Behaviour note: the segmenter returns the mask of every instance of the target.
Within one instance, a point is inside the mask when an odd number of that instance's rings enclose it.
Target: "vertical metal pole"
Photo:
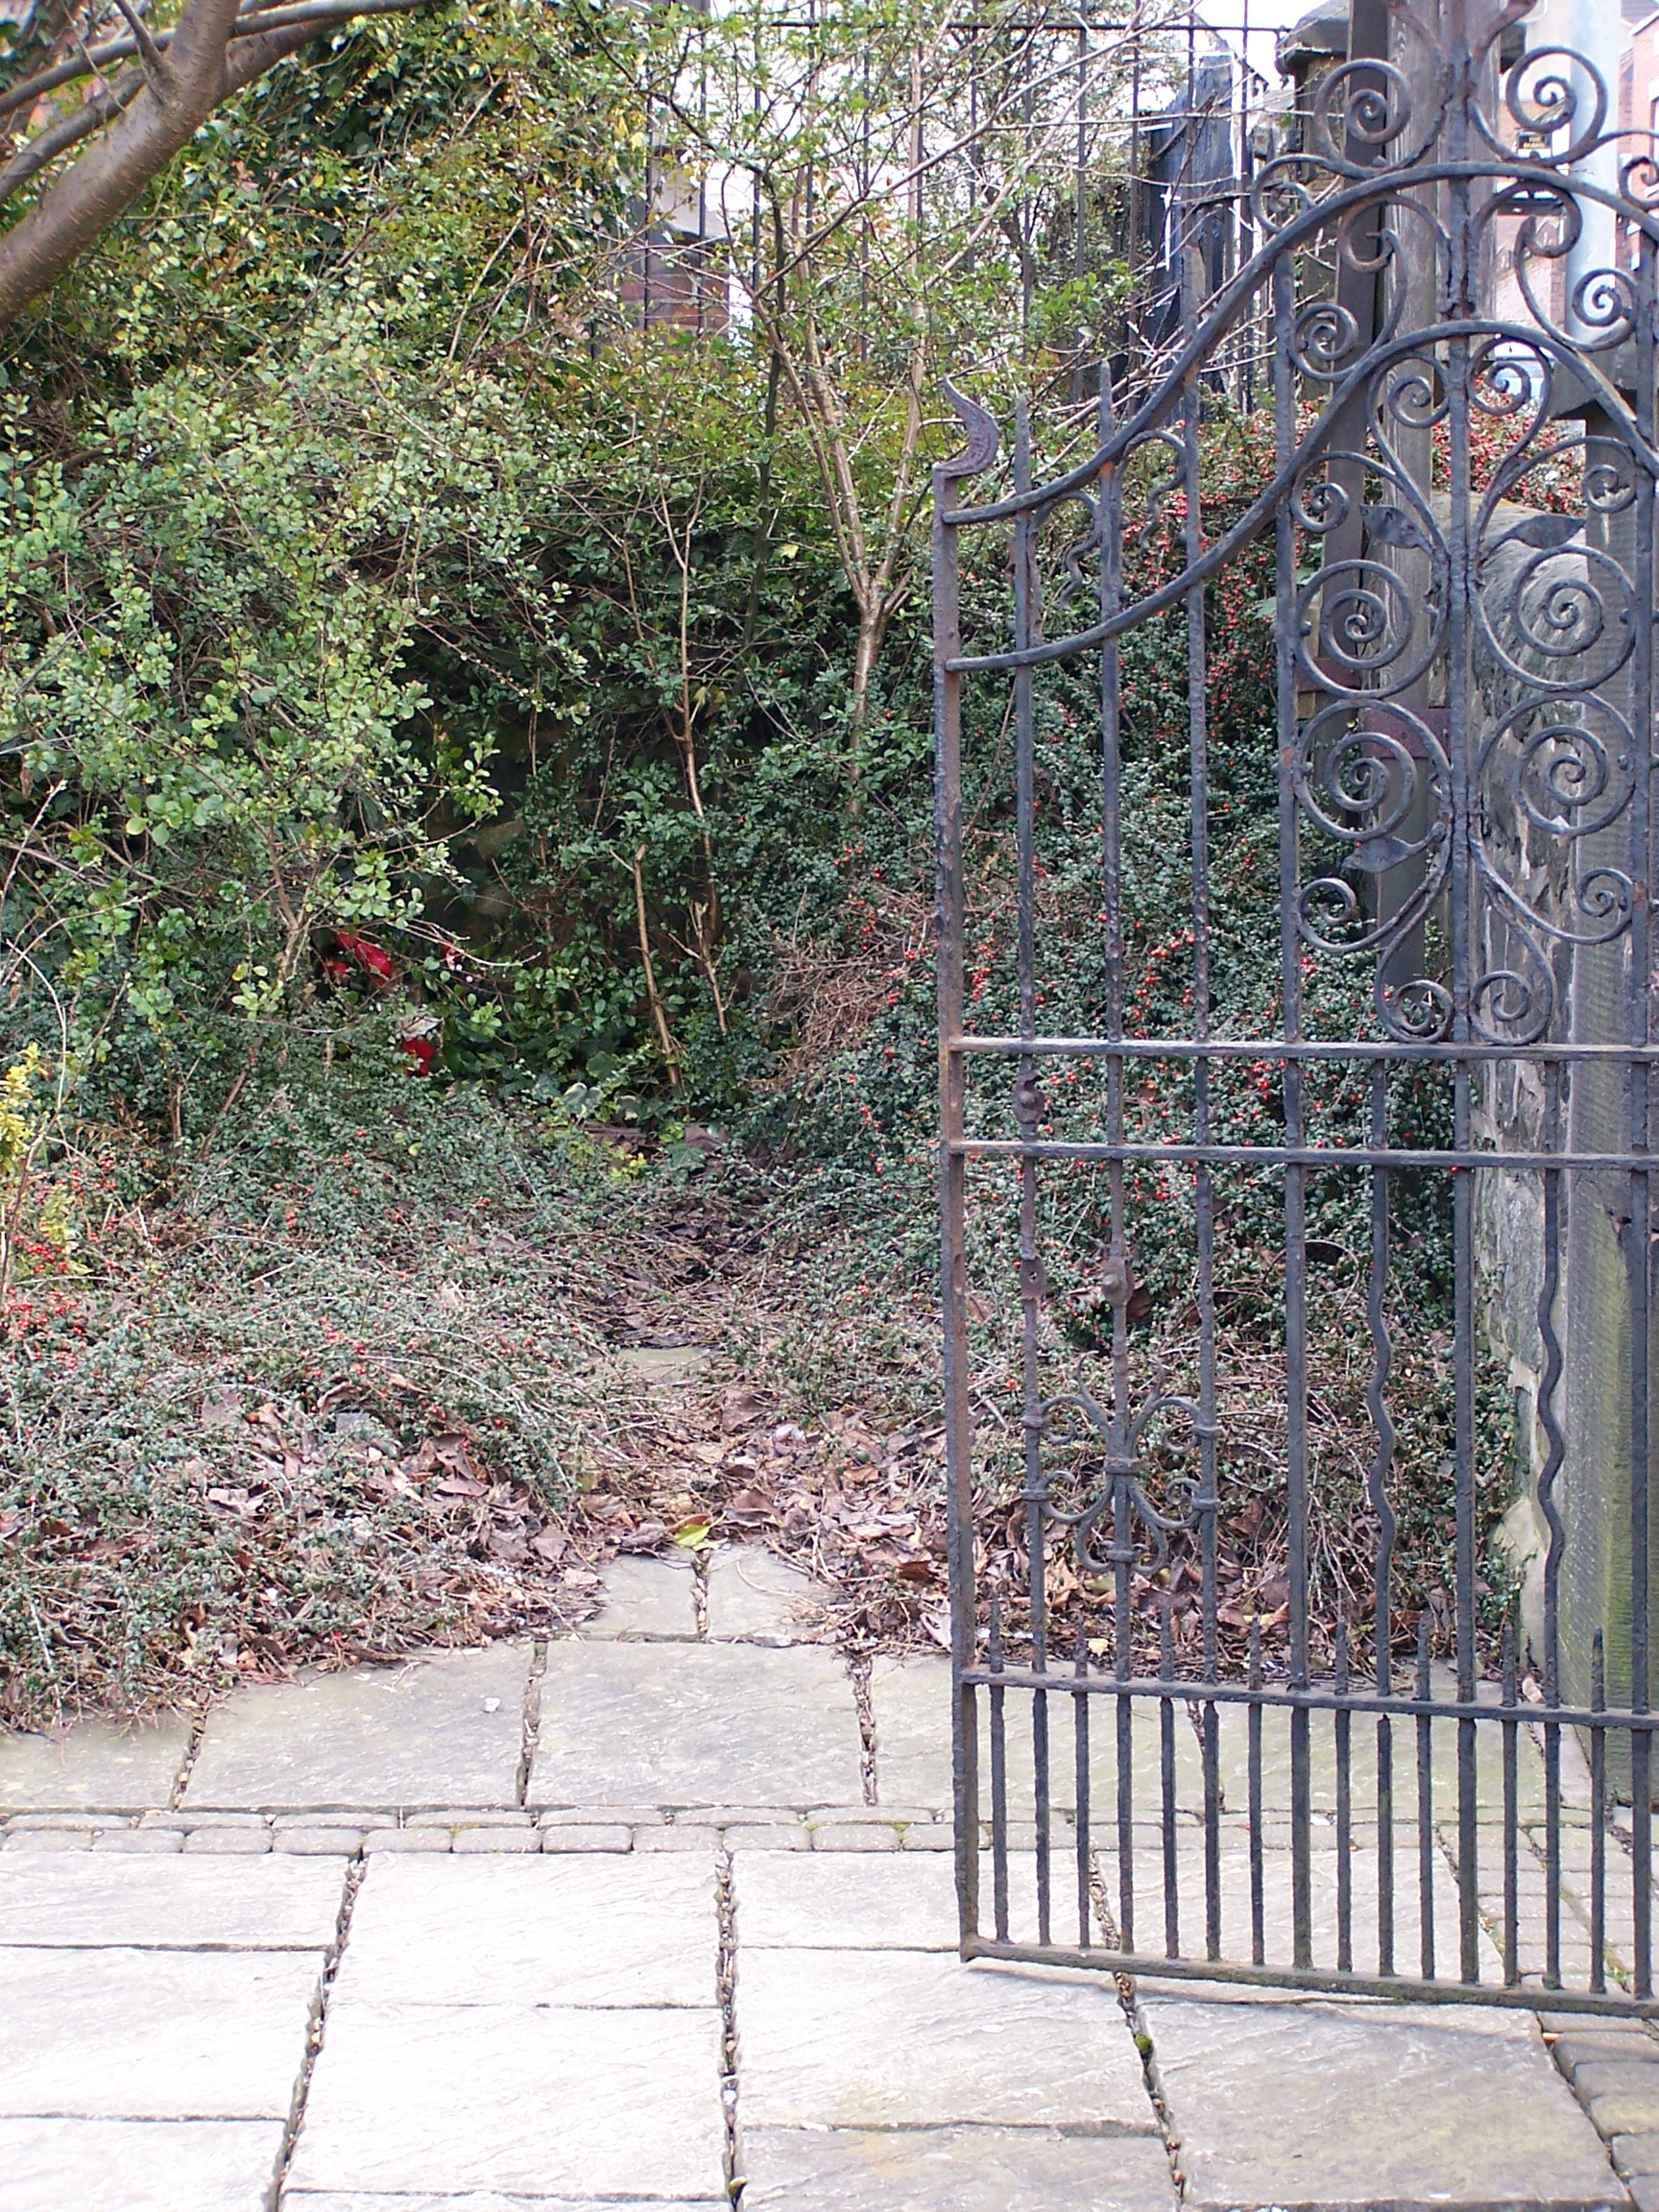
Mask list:
[[[978,1931],[977,1694],[962,1677],[974,1665],[976,1642],[976,1602],[973,1503],[972,1437],[966,1335],[965,1162],[958,1148],[964,1136],[965,1066],[957,1042],[963,1031],[963,879],[961,774],[961,679],[946,665],[961,652],[956,532],[943,521],[953,497],[953,478],[945,467],[933,470],[932,578],[935,756],[935,932],[940,1067],[941,1297],[943,1379],[946,1426],[952,1672],[952,1752],[956,1882],[960,1937],[965,1946]]]
[[[1292,1688],[1308,1687],[1309,1656],[1305,1167],[1291,1160],[1285,1166],[1286,1384],[1286,1492],[1289,1599],[1289,1677]],[[1281,990],[1285,1041],[1301,1042],[1301,956],[1296,776],[1299,742],[1292,611],[1297,599],[1294,520],[1288,502],[1282,502],[1276,517],[1276,570],[1279,759],[1279,847],[1281,923]],[[1290,1714],[1293,1962],[1300,1967],[1311,1965],[1310,1728],[1307,1709],[1298,1705]],[[1286,252],[1274,265],[1275,461],[1283,468],[1297,441],[1291,337],[1295,315],[1295,260]],[[1305,1145],[1302,1066],[1290,1056],[1285,1063],[1286,1146],[1295,1152]]]

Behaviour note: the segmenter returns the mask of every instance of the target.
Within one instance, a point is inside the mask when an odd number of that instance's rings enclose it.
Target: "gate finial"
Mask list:
[[[968,445],[962,452],[949,457],[937,465],[936,473],[945,478],[955,478],[978,473],[990,467],[997,457],[999,446],[999,427],[990,413],[945,379],[943,388],[967,435]]]

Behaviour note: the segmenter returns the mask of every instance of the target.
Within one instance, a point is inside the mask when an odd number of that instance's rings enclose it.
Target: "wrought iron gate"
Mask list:
[[[1613,137],[1607,92],[1587,64],[1553,50],[1499,63],[1518,17],[1444,0],[1438,44],[1403,5],[1382,52],[1327,77],[1299,147],[1262,169],[1250,210],[1263,248],[1203,307],[1190,296],[1169,373],[1118,422],[1103,395],[1096,449],[1036,487],[1022,413],[1009,494],[969,507],[959,486],[998,463],[993,419],[957,397],[969,448],[936,469],[934,541],[945,1361],[950,1452],[958,1883],[963,1954],[1333,1990],[1652,2012],[1649,1513],[1654,992],[1651,921],[1656,288],[1659,180],[1648,135]],[[1099,732],[1100,876],[1084,902],[1045,876],[1045,810],[1085,699]],[[1273,728],[1217,731],[1209,677],[1232,577],[1269,563],[1260,650],[1273,659]],[[1270,401],[1260,479],[1230,514],[1204,507],[1208,451],[1228,422],[1228,366],[1254,344]],[[1183,661],[1181,855],[1168,854],[1170,745],[1138,693],[1138,638],[1174,637]],[[1253,910],[1219,792],[1256,748],[1278,878]],[[994,926],[969,954],[971,895],[994,908],[1003,807],[1018,902],[1004,1035],[972,1026],[998,990]],[[1173,858],[1190,890],[1174,941],[1145,946],[1133,884]],[[1018,1273],[1017,1415],[992,1407],[996,1278]],[[1220,1002],[1216,949],[1265,939],[1273,990]],[[1084,998],[1087,1034],[1044,1035],[1043,1006]],[[1172,573],[1145,575],[1160,527],[1173,531]],[[1064,1286],[1044,1234],[1064,1221]]]

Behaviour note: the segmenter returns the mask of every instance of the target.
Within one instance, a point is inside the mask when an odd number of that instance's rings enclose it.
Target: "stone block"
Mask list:
[[[1601,2136],[1608,2138],[1659,2131],[1659,2068],[1589,2067],[1580,2069],[1574,2085]],[[1616,2075],[1623,2078],[1593,2086],[1589,2076]]]
[[[812,1826],[811,1833],[812,1849],[819,1852],[872,1853],[897,1852],[900,1844],[899,1831],[894,1826],[861,1823],[827,1822]]]
[[[611,1804],[581,1806],[542,1810],[536,1817],[538,1825],[544,1829],[565,1825],[620,1825],[633,1829],[641,1825],[661,1823],[664,1817],[661,1810],[652,1807]]]
[[[637,1853],[655,1854],[699,1853],[711,1854],[722,1842],[722,1831],[706,1827],[674,1825],[655,1828],[645,1828],[634,1832],[633,1848]]]
[[[453,1831],[452,1849],[458,1855],[528,1855],[540,1853],[543,1845],[541,1832],[534,1828],[501,1829],[479,1827],[468,1827]]]
[[[321,1805],[377,1806],[509,1803],[515,1792],[521,1743],[523,1701],[531,1659],[527,1645],[498,1644],[486,1649],[438,1653],[421,1661],[303,1676],[293,1683],[246,1687],[210,1717],[183,1798],[184,1807],[282,1810]]]
[[[1177,2200],[1165,2146],[1153,2137],[1068,2136],[1055,2130],[971,2127],[918,2129],[743,2130],[738,2145],[744,2206],[816,2212],[1176,2212]]]
[[[378,1859],[371,1864],[354,1908],[350,1935],[336,1981],[333,2003],[702,2007],[715,2004],[716,1936],[712,1861],[593,1853],[534,1859]]]
[[[84,1832],[90,1834],[125,1830],[128,1824],[119,1815],[104,1813],[52,1811],[48,1812],[15,1814],[7,1824],[9,1832],[54,1831]],[[146,1814],[141,1819],[148,1822],[153,1816]]]
[[[413,2195],[462,2197],[468,2192],[520,2192],[540,2199],[722,2200],[724,2131],[719,2092],[720,2023],[716,2010],[344,2005],[336,1992],[289,2178],[290,2202],[303,2204],[305,2192],[397,2193],[402,2212]]]
[[[364,1836],[362,1848],[365,1854],[392,1852],[414,1855],[426,1854],[448,1854],[451,1848],[451,1838],[447,1829],[381,1828],[372,1830]]]
[[[1064,1978],[1041,1969],[963,1964],[951,1957],[919,1952],[747,1948],[740,1937],[735,2004],[741,2063],[741,2106],[745,2127],[758,2128],[1008,2127],[1156,2134],[1140,2056],[1109,1978]],[[899,1860],[907,1869],[927,1863]]]
[[[1188,2212],[1231,2212],[1239,2204],[1347,2206],[1550,2207],[1551,2212],[1606,2207],[1612,2200],[1605,2149],[1544,2048],[1529,2017],[1503,2011],[1227,1994],[1196,1999],[1142,1984],[1140,2001],[1173,2130],[1180,2138]]]
[[[84,1852],[90,1849],[95,1831],[80,1829],[58,1829],[38,1828],[19,1830],[7,1836],[5,1849],[8,1854],[32,1853],[64,1854]]]
[[[187,1831],[184,1848],[186,1855],[231,1856],[253,1856],[270,1854],[272,1846],[272,1831],[265,1826],[234,1828],[204,1825]]]
[[[264,2212],[282,2146],[283,2126],[277,2121],[194,2122],[25,2118],[0,2120],[0,2212]]]
[[[860,1799],[861,1742],[851,1684],[835,1653],[807,1646],[771,1651],[738,1645],[561,1644],[550,1646],[541,1697],[541,1724],[529,1796],[532,1805],[641,1801],[665,1806],[783,1801],[791,1805]]]
[[[950,1853],[954,1849],[954,1831],[948,1823],[917,1823],[904,1827],[900,1836],[901,1849],[908,1852]]]
[[[128,1730],[94,1721],[77,1723],[59,1737],[0,1733],[0,1813],[58,1809],[136,1811],[167,1805],[189,1747],[191,1727],[186,1719],[175,1719]]]
[[[323,1955],[304,1952],[229,1953],[11,1948],[0,1953],[0,2115],[150,2119],[285,2119],[303,2056],[307,2022],[321,1984]]]
[[[273,1853],[291,1856],[334,1857],[349,1858],[356,1856],[362,1845],[362,1833],[359,1829],[301,1827],[276,1831],[272,1839]]]
[[[492,1827],[514,1828],[535,1825],[531,1815],[521,1811],[503,1809],[450,1808],[411,1813],[404,1824],[411,1828],[443,1827],[451,1830],[471,1827]]]
[[[729,1850],[757,1850],[778,1852],[805,1852],[810,1850],[811,1839],[807,1830],[798,1824],[766,1823],[762,1824],[736,1824],[723,1831],[724,1843]]]
[[[625,1853],[630,1850],[633,1839],[630,1829],[617,1825],[592,1825],[589,1826],[565,1826],[541,1831],[541,1847],[544,1854],[597,1852]]]
[[[1654,2061],[1659,2063],[1659,2046],[1633,2024],[1577,2029],[1559,2034],[1550,2046],[1555,2062],[1569,2080],[1573,2080],[1580,2066],[1624,2060],[1639,2061],[1650,2054]]]
[[[1659,2177],[1649,2176],[1632,2176],[1627,2183],[1628,2195],[1636,2212],[1659,2212]]]
[[[711,1641],[742,1640],[775,1646],[818,1641],[826,1632],[828,1590],[814,1578],[765,1548],[757,1545],[726,1545],[713,1554],[707,1573],[707,1632]]]
[[[256,1867],[185,1856],[148,1861],[109,1859],[94,1854],[70,1865],[13,1860],[0,1867],[0,1943],[31,1946],[260,1949],[322,1950],[334,1940],[345,1876],[341,1866],[266,1858]]]
[[[596,1617],[582,1627],[582,1637],[590,1640],[632,1638],[692,1641],[697,1633],[693,1570],[689,1555],[682,1551],[672,1555],[614,1558],[602,1572],[602,1606]]]
[[[183,1843],[182,1831],[157,1828],[132,1829],[122,1828],[101,1832],[93,1837],[92,1847],[96,1853],[141,1856],[161,1856],[180,1853]]]
[[[1609,2149],[1615,2165],[1620,2174],[1627,2178],[1639,2176],[1659,2176],[1659,2132],[1647,2132],[1639,2134],[1617,2134],[1610,2140]]]

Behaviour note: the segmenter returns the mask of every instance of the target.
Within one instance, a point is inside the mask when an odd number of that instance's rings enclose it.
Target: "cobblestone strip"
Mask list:
[[[738,1959],[733,1859],[729,1848],[720,1849],[715,1866],[715,1895],[718,1936],[716,1969],[721,2023],[720,2092],[724,2131],[724,2172],[727,2190],[735,2204],[744,2183],[739,2168],[737,2119],[739,2088],[739,2058],[735,2011],[735,1985]]]
[[[1178,2203],[1185,2200],[1186,2178],[1181,2156],[1182,2145],[1159,2074],[1156,2048],[1132,1977],[1119,1974],[1113,1977],[1118,2000],[1141,2060],[1147,2095],[1157,2119]],[[1116,1948],[1120,1940],[1107,1884],[1096,1854],[1091,1858],[1090,1894],[1099,1936],[1107,1946]]]
[[[868,1653],[848,1654],[847,1667],[853,1689],[862,1746],[860,1766],[863,1794],[866,1805],[873,1807],[878,1803],[877,1767],[877,1727],[871,1689],[871,1662]]]
[[[926,1807],[825,1806],[805,1808],[727,1805],[685,1808],[598,1805],[532,1812],[505,1806],[407,1811],[388,1807],[328,1808],[276,1814],[156,1809],[136,1815],[79,1812],[19,1813],[0,1827],[0,1847],[8,1851],[82,1852],[242,1857],[271,1854],[356,1860],[377,1854],[519,1855],[544,1853],[769,1850],[845,1852],[949,1851],[952,1839],[951,1825]]]
[[[1614,2164],[1639,2212],[1659,2212],[1659,2035],[1647,2022],[1540,2012],[1538,2021],[1557,2065],[1608,2148]]]
[[[515,1801],[519,1808],[524,1805],[538,1743],[541,1714],[541,1691],[547,1661],[547,1644],[544,1639],[533,1643],[531,1662],[524,1691],[521,1746],[517,1777]]]
[[[348,1868],[334,1939],[327,1952],[320,1991],[309,2021],[302,2060],[288,2116],[270,2202],[279,2205],[304,2118],[314,2068],[324,2044],[330,1997],[349,1934],[353,1909],[366,1868],[359,1863]]]

